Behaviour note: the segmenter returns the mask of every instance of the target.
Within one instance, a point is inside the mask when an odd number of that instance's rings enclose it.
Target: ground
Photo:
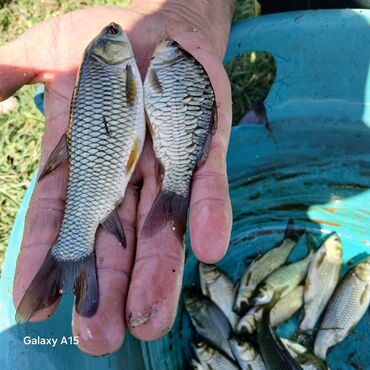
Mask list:
[[[0,271],[12,224],[24,193],[37,166],[39,157],[41,137],[44,125],[44,119],[34,106],[33,97],[35,86],[25,86],[16,93],[19,104],[16,110],[6,115],[0,115]],[[90,1],[70,0],[63,1],[51,0],[47,1],[39,0],[0,0],[0,46],[15,38],[36,23],[48,18],[76,9],[89,6],[107,4],[123,6],[127,6],[130,0],[94,0]],[[233,119],[236,124],[245,112],[249,109],[258,101],[265,96],[272,82],[274,75],[274,65],[270,56],[263,53],[249,53],[236,59],[226,66],[233,89]],[[248,17],[253,15],[253,0],[237,0],[237,6],[235,14],[235,20]]]

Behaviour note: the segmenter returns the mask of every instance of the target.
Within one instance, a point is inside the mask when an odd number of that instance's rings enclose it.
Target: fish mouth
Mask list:
[[[107,34],[116,35],[119,33],[121,27],[117,24],[113,22],[111,22],[106,28],[106,32]]]

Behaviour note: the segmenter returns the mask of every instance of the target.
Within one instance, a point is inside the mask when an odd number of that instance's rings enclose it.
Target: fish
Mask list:
[[[196,343],[192,343],[192,347],[198,358],[201,362],[207,364],[211,370],[239,370],[238,366],[232,361],[223,355],[204,341],[199,339]]]
[[[344,340],[347,336],[354,328],[361,319],[368,309],[370,302],[370,257],[369,257],[347,272],[344,278],[340,282],[335,290],[333,295],[329,302],[322,319],[314,345],[314,353],[319,357],[324,360],[329,349]]]
[[[261,356],[255,348],[249,342],[240,340],[236,338],[229,339],[230,346],[235,357],[238,363],[241,370],[265,370],[266,368]]]
[[[265,306],[263,312],[262,317],[257,326],[257,339],[261,354],[267,370],[302,370],[302,368],[289,352],[280,339],[273,331],[270,324],[270,312],[272,308],[276,303],[282,294],[282,290],[278,290],[274,295],[270,303]]]
[[[234,356],[230,348],[228,341],[231,335],[231,327],[229,322],[219,307],[208,298],[195,293],[191,288],[184,288],[183,293],[185,307],[196,330],[199,335],[219,351],[225,354],[234,360]]]
[[[335,289],[339,280],[342,261],[342,244],[338,234],[334,233],[328,237],[317,251],[313,257],[309,267],[305,283],[304,298],[304,315],[299,326],[299,330],[303,332],[314,329],[320,317]]]
[[[270,318],[270,323],[273,328],[288,320],[302,307],[303,303],[303,293],[304,289],[302,285],[300,285],[295,288],[288,294],[277,302],[275,306],[271,309]],[[256,327],[257,323],[262,317],[263,310],[263,306],[255,306],[248,311],[247,314],[240,319],[236,327],[236,332],[241,333],[245,333],[252,334],[256,331]]]
[[[145,137],[145,120],[142,83],[129,40],[119,24],[111,23],[87,46],[79,72],[71,104],[68,128],[46,162],[37,181],[42,181],[47,175],[64,162],[68,162],[69,168],[68,187],[65,208],[62,224],[55,242],[49,251],[41,267],[25,293],[17,309],[16,318],[18,322],[28,321],[36,311],[52,305],[62,294],[72,292],[75,296],[75,311],[85,317],[91,317],[96,313],[99,302],[98,277],[96,271],[95,248],[95,234],[100,224],[115,235],[124,248],[126,244],[126,237],[116,209],[123,199],[127,185],[140,157]]]
[[[145,220],[141,234],[143,238],[150,238],[169,224],[179,239],[183,240],[186,229],[191,180],[194,170],[205,162],[216,127],[216,100],[212,85],[207,73],[201,64],[175,41],[170,39],[165,39],[158,44],[152,57],[144,83],[144,102],[155,155],[157,160],[161,181],[161,188]]]
[[[284,338],[280,338],[282,342],[289,352],[297,361],[301,365],[304,370],[330,370],[327,364],[321,359],[316,356],[305,347],[298,343]]]
[[[199,362],[195,359],[191,359],[189,363],[190,369],[195,370],[209,370],[209,368],[207,364]]]
[[[231,279],[221,270],[215,265],[199,263],[199,272],[201,289],[203,294],[211,299],[223,312],[228,319],[232,327],[235,327],[238,320],[238,317],[233,310],[234,292],[234,285]]]
[[[281,290],[281,298],[283,298],[295,289],[304,279],[307,273],[308,268],[314,253],[313,249],[310,248],[308,255],[305,258],[298,261],[281,267],[276,270],[264,280],[254,300],[254,305],[261,305],[269,303],[277,290]]]
[[[244,313],[249,305],[256,288],[261,282],[275,270],[284,264],[292,250],[295,246],[300,238],[303,232],[296,230],[293,219],[288,221],[283,240],[262,256],[255,259],[248,268],[237,285],[236,294],[233,310],[240,314]]]

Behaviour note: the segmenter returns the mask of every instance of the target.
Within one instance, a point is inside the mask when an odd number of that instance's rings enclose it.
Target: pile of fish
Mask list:
[[[306,233],[308,252],[306,257],[293,263],[286,263],[288,257],[305,231],[296,230],[293,220],[289,220],[283,239],[265,254],[254,259],[235,287],[230,278],[215,265],[199,264],[200,291],[197,287],[184,288],[183,294],[186,309],[197,334],[192,345],[196,358],[192,359],[190,365],[192,369],[209,369],[213,370],[240,369],[244,370],[329,369],[325,361],[328,350],[343,340],[357,324],[368,309],[370,302],[370,257],[355,266],[340,280],[343,250],[341,241],[337,233],[330,234],[319,245],[310,233]],[[301,309],[299,325],[292,340],[281,338],[272,329],[297,314]]]

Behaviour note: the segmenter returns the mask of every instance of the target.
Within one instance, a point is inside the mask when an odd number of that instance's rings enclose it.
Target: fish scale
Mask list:
[[[95,314],[99,303],[99,291],[95,257],[95,235],[100,223],[115,235],[125,248],[126,240],[121,222],[116,209],[123,198],[128,183],[140,156],[145,138],[145,125],[142,83],[129,40],[119,25],[113,23],[103,29],[99,35],[90,43],[85,52],[71,103],[68,128],[46,162],[39,176],[40,181],[66,160],[69,165],[69,175],[65,209],[62,223],[57,239],[46,256],[44,261],[18,306],[16,316],[16,321],[28,321],[36,311],[49,306],[57,301],[61,294],[71,291],[75,296],[75,309],[81,316],[90,317]]]

